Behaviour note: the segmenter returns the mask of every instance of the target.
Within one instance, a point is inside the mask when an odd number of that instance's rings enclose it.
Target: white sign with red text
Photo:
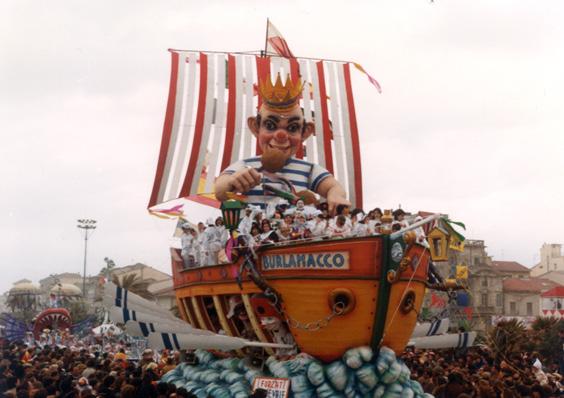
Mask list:
[[[267,390],[268,392],[267,398],[287,398],[288,396],[290,384],[290,380],[286,378],[256,377],[253,382],[253,392],[257,389],[261,388]]]

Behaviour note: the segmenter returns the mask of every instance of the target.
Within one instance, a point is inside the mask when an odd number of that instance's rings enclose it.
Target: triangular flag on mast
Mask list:
[[[267,33],[267,43],[266,50],[267,54],[271,53],[275,53],[283,57],[288,58],[295,58],[290,49],[286,41],[276,27],[268,20]]]

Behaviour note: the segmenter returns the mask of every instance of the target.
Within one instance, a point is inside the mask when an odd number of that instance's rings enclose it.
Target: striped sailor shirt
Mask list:
[[[292,157],[281,170],[276,173],[277,176],[283,177],[291,182],[297,191],[308,189],[316,193],[320,184],[323,180],[331,175],[326,169],[316,164]],[[279,181],[271,179],[264,174],[261,183],[261,184],[244,193],[248,198],[248,203],[265,208],[270,201],[275,198],[269,191],[265,192],[262,184],[267,184],[282,191],[288,191],[288,187],[283,183]],[[253,157],[235,162],[222,172],[222,174],[232,174],[246,167],[259,168],[262,166],[260,157]]]

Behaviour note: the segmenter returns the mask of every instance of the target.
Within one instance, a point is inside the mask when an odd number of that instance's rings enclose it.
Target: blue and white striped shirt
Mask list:
[[[291,182],[297,191],[308,189],[316,193],[320,184],[323,180],[331,175],[326,169],[316,164],[292,157],[281,170],[276,173],[277,176],[283,177]],[[262,185],[265,183],[273,187],[284,191],[288,191],[288,187],[282,182],[270,179],[267,175],[263,175],[261,184],[242,194],[248,196],[248,203],[265,208],[269,201],[274,198],[269,192],[265,192]],[[222,174],[232,174],[246,167],[259,168],[262,166],[261,157],[253,157],[235,162],[222,172]]]

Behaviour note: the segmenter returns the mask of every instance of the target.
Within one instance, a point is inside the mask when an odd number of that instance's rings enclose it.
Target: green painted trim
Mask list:
[[[383,335],[389,303],[391,285],[387,279],[387,274],[388,270],[393,268],[390,251],[391,249],[391,240],[389,235],[382,235],[382,253],[381,276],[378,290],[377,307],[373,327],[372,341],[371,346],[374,351],[378,352]]]

